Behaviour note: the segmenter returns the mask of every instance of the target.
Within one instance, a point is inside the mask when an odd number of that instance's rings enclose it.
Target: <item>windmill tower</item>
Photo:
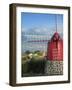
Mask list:
[[[54,27],[56,27],[56,31],[52,37],[51,40],[48,41],[47,55],[47,59],[50,60],[54,61],[52,60],[62,61],[63,59],[63,41],[60,36],[58,32],[57,31],[58,27],[57,26],[57,14],[55,17],[55,22],[56,26]]]

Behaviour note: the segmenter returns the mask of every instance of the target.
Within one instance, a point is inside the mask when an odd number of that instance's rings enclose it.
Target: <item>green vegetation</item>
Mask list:
[[[45,52],[37,51],[32,52],[28,51],[27,51],[23,54],[22,59],[22,66],[21,64],[22,68],[21,71],[22,69],[22,77],[32,76],[36,76],[49,75],[63,75],[63,62],[61,61],[51,61],[46,59],[45,56]]]
[[[28,76],[29,75],[30,76],[35,75],[38,74],[36,75],[40,74],[44,74],[44,70],[46,61],[45,59],[44,52],[38,51],[33,52],[27,51],[26,51],[22,57],[22,76],[26,76],[24,75]]]
[[[34,60],[33,58],[29,61],[27,61],[22,64],[22,77],[25,76],[31,76],[40,75],[44,75],[45,71],[45,68],[46,60]]]
[[[31,53],[28,49],[25,53],[26,54],[30,54]]]
[[[32,60],[30,59],[34,60],[32,59],[37,60],[41,60],[45,58],[44,53],[46,52],[36,51],[33,52],[27,51],[22,55],[22,62]]]
[[[40,61],[36,60],[31,60],[29,63],[29,72],[31,72],[35,74],[39,74],[40,73],[44,74],[44,72],[45,62],[47,61],[43,60],[38,60]]]

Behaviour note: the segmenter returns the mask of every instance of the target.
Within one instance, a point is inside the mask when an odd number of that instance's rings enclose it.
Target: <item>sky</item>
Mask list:
[[[61,33],[63,30],[63,15],[61,14],[56,14],[58,15],[54,14],[46,14],[34,13],[30,13],[22,12],[21,15],[21,25],[22,31],[26,32],[30,32],[30,34],[33,32],[37,33],[41,32],[44,33],[44,30],[47,34],[49,32],[56,31],[56,18],[57,20],[57,31]]]
[[[55,15],[57,14],[44,14],[34,13],[30,13],[22,12],[21,15],[21,35],[22,39],[21,37],[22,42],[21,46],[22,50],[22,52],[25,52],[27,50],[33,51],[37,50],[41,50],[46,51],[47,49],[47,43],[49,42],[32,42],[30,43],[29,41],[44,40],[50,40],[50,39],[52,36],[56,31],[56,18],[57,20],[57,28],[58,34],[59,32],[61,36],[63,36],[62,32],[63,34],[63,15],[59,14]]]

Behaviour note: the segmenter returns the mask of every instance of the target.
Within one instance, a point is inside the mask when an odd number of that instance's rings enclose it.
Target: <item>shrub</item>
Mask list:
[[[28,62],[24,62],[26,63],[22,63],[22,74],[29,72],[28,71]]]
[[[39,74],[40,73],[44,74],[45,65],[46,61],[42,60],[37,61],[39,60],[31,60],[29,63],[28,71],[34,73],[35,74]]]

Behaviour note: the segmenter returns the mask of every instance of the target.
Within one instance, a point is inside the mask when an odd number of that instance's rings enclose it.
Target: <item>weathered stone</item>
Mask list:
[[[63,61],[50,61],[48,60],[45,67],[45,73],[48,75],[62,75],[63,73]]]

